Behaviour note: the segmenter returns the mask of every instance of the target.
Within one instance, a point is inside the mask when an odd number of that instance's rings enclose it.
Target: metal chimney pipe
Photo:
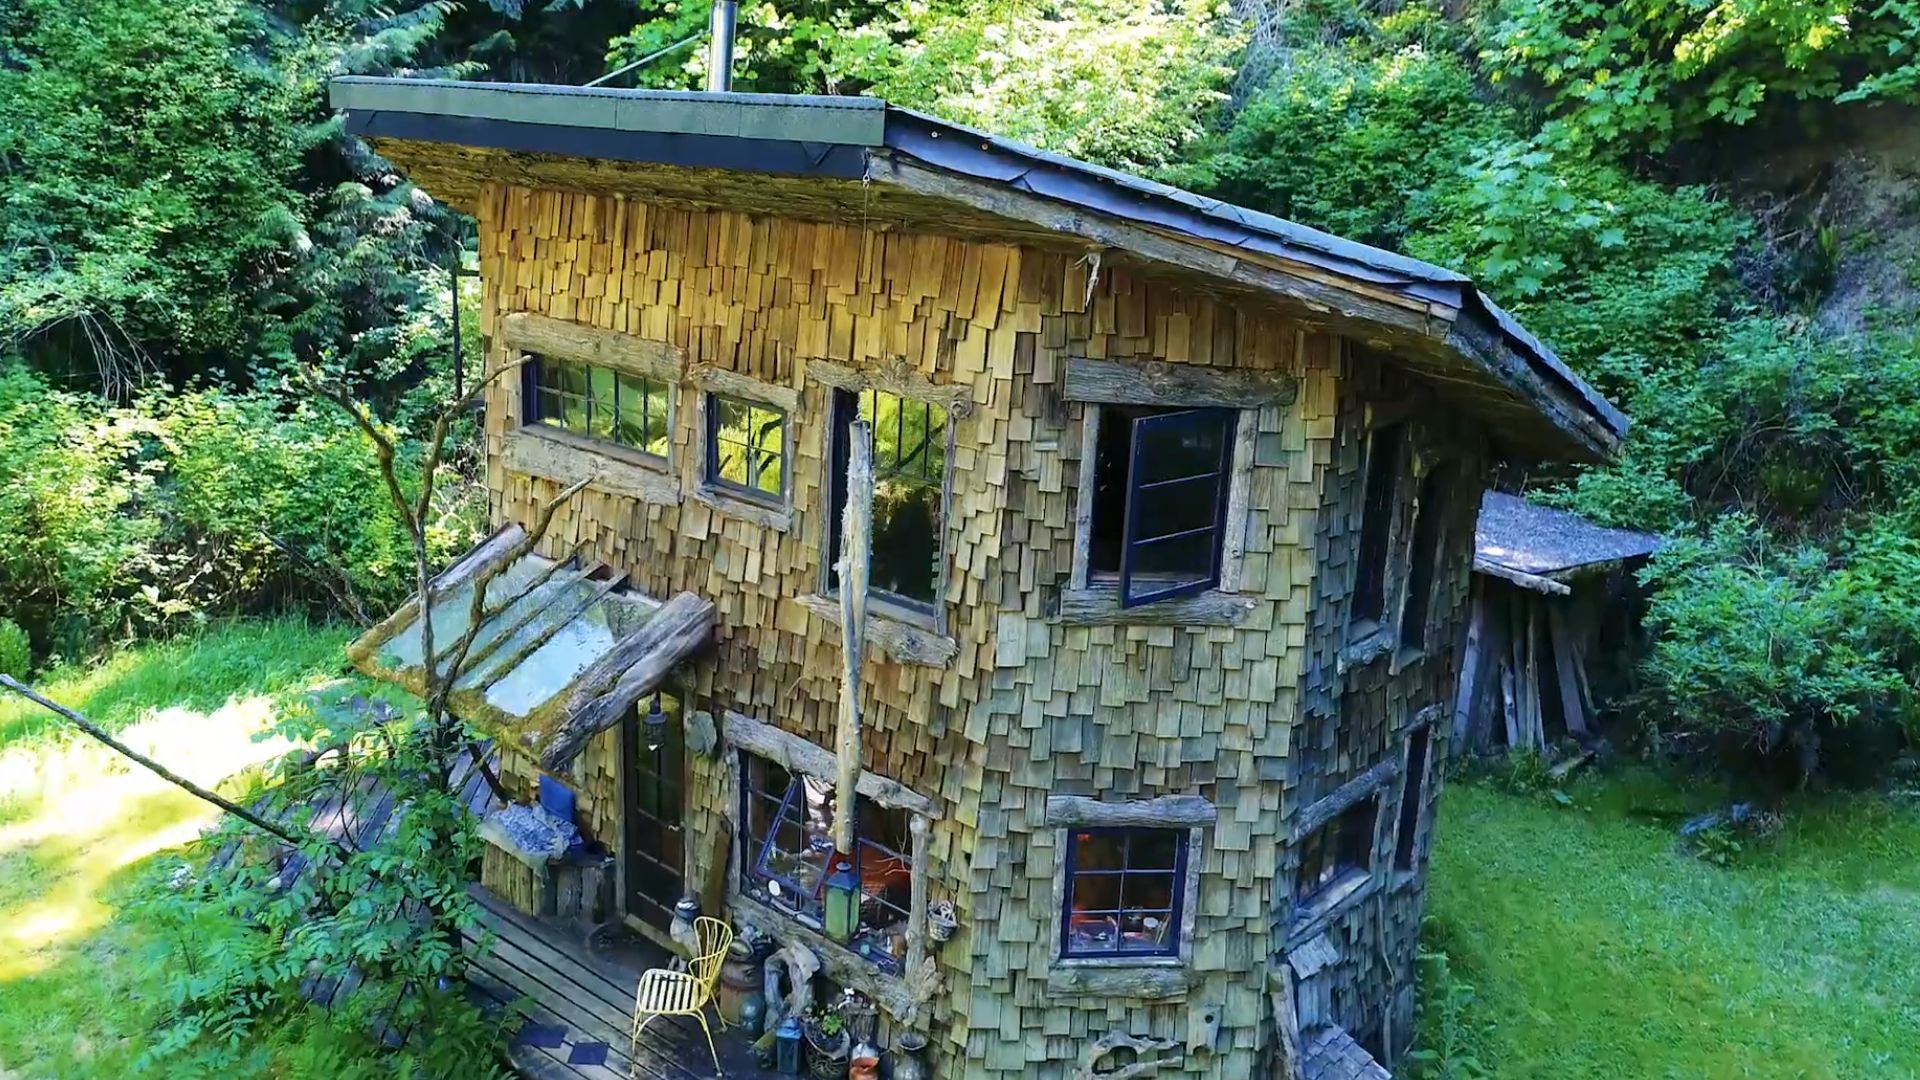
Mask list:
[[[711,14],[706,91],[717,93],[731,92],[732,87],[732,67],[737,16],[737,0],[715,0]]]

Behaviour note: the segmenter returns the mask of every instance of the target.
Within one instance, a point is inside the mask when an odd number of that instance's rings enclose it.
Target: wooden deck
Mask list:
[[[483,1005],[517,1014],[509,1055],[516,1070],[533,1080],[701,1080],[717,1076],[699,1025],[686,1018],[660,1018],[649,1025],[635,1054],[630,1056],[629,1028],[636,982],[645,968],[668,965],[670,957],[659,947],[620,926],[583,927],[529,918],[477,884],[470,887],[482,910],[485,945],[469,936],[469,984]],[[361,849],[377,838],[405,808],[395,805],[393,792],[367,778],[315,800],[309,829]],[[725,1076],[757,1079],[774,1075],[756,1067],[751,1050],[736,1034],[720,1032],[715,1016],[708,1011]],[[479,771],[463,756],[453,769],[452,784],[461,803],[478,816],[499,805]],[[359,979],[313,980],[305,989],[314,1003],[328,1009],[353,991]],[[280,848],[274,856],[280,876],[290,885],[307,867],[299,852]],[[289,825],[295,820],[293,807],[275,807],[264,800],[255,808]],[[216,863],[230,859],[237,848],[231,845],[215,854]]]
[[[635,985],[643,969],[668,963],[665,951],[623,930],[574,928],[524,916],[482,888],[475,886],[486,930],[494,936],[490,947],[476,957],[469,970],[470,985],[491,1004],[513,1009],[525,1019],[512,1040],[510,1057],[517,1070],[535,1080],[625,1080],[685,1080],[717,1076],[700,1026],[689,1018],[660,1018],[649,1024],[631,1058],[629,1032]],[[758,1068],[748,1047],[732,1033],[721,1032],[714,1014],[708,1013],[726,1076],[756,1078],[773,1075]]]

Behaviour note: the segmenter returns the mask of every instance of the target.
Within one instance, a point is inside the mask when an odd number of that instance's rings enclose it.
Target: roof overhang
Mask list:
[[[534,755],[546,770],[563,773],[592,736],[618,723],[631,706],[712,641],[714,604],[687,592],[661,602],[625,586],[625,577],[576,557],[556,561],[531,552],[522,527],[511,524],[468,553],[435,579],[428,590],[435,665],[442,673],[458,662],[459,673],[448,699],[451,710],[499,740]],[[348,647],[349,660],[362,672],[424,696],[427,692],[420,598],[416,596]],[[477,624],[463,658],[457,659],[461,644]]]
[[[697,93],[344,76],[331,83],[332,103],[346,112],[347,131],[366,138],[436,196],[472,211],[489,181],[623,194],[649,200],[896,227],[1101,254],[1213,290],[1257,299],[1392,354],[1461,404],[1492,419],[1528,456],[1596,461],[1614,452],[1628,420],[1460,274],[1268,215],[1043,151],[869,98]]]
[[[1662,539],[1653,534],[1600,526],[1570,511],[1531,504],[1519,496],[1489,491],[1484,494],[1476,528],[1475,571],[1529,590],[1556,595],[1568,595],[1572,580],[1605,572],[1657,552]]]

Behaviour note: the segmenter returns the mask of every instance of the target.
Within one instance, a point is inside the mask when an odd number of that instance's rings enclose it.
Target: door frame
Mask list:
[[[630,725],[628,716],[622,718],[618,740],[616,782],[618,786],[618,817],[614,908],[619,922],[628,928],[671,950],[679,949],[667,931],[652,924],[631,910],[628,877],[630,858],[629,830],[633,811],[627,731],[634,730],[637,739],[641,705],[650,695],[635,702],[632,715],[636,722]],[[686,816],[691,770],[685,743],[687,717],[691,714],[691,680],[670,676],[659,687],[660,692],[675,698],[678,705],[678,722],[682,739],[681,774],[682,896],[687,895],[690,873],[692,846]]]

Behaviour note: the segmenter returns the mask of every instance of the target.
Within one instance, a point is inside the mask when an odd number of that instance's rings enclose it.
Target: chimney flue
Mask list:
[[[707,80],[706,87],[707,92],[724,93],[732,90],[732,66],[737,14],[737,0],[715,0],[711,14]]]

